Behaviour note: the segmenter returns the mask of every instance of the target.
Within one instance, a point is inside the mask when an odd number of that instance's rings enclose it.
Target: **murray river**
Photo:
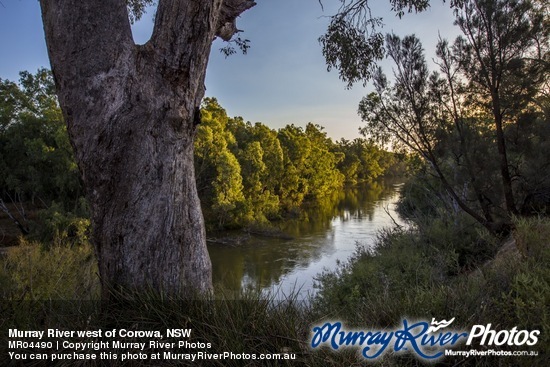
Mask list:
[[[394,221],[403,224],[395,210],[401,184],[383,181],[349,188],[336,193],[314,207],[304,210],[298,219],[279,224],[282,235],[271,237],[250,235],[244,237],[242,233],[228,234],[235,236],[237,244],[209,244],[209,251],[213,266],[213,278],[214,284],[235,292],[248,288],[274,293],[275,297],[283,298],[292,292],[297,292],[302,299],[315,292],[315,278],[324,271],[336,269],[338,262],[346,261],[354,252],[357,246],[372,246],[377,234],[382,228],[394,226]]]

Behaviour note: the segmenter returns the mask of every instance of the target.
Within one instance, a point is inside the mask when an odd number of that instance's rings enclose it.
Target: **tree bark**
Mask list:
[[[251,0],[213,0],[207,1],[159,0],[153,35],[149,42],[141,46],[134,45],[125,0],[74,1],[70,0],[40,0],[48,50],[59,98],[91,208],[92,238],[98,260],[104,298],[109,298],[112,290],[154,290],[168,294],[188,296],[212,290],[211,265],[206,246],[204,224],[196,189],[193,162],[193,142],[196,126],[200,119],[199,108],[204,92],[204,78],[212,40],[241,13],[255,4]]]

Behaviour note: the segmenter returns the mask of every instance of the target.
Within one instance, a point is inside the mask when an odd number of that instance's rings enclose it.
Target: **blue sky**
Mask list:
[[[247,55],[238,54],[225,58],[219,51],[222,43],[216,40],[213,45],[206,80],[206,95],[215,97],[231,116],[240,116],[252,122],[260,121],[273,128],[277,129],[291,123],[302,126],[311,121],[323,126],[333,139],[359,137],[358,129],[362,124],[356,112],[359,101],[371,89],[358,84],[348,91],[336,71],[328,72],[317,39],[324,31],[328,22],[327,16],[336,12],[339,0],[323,0],[324,12],[317,0],[256,0],[258,5],[242,15],[238,23],[238,28],[243,30],[242,37],[251,40],[251,47]],[[40,67],[49,67],[38,0],[0,0],[0,79],[17,80],[19,71],[26,70],[34,72]],[[401,21],[391,13],[387,0],[373,0],[373,11],[384,18],[385,30],[403,36],[413,32],[422,40],[429,60],[433,57],[433,51],[439,32],[443,38],[454,39],[459,32],[452,26],[453,18],[448,6],[433,0],[431,9],[421,14],[407,14]],[[134,28],[134,37],[139,44],[145,42],[149,36],[153,23],[151,10]],[[391,72],[389,64],[385,67]]]

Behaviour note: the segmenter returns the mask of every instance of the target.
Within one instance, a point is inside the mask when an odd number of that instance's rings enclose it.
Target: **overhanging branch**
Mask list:
[[[230,41],[233,35],[239,32],[236,26],[236,19],[240,14],[256,5],[255,1],[251,0],[225,0],[222,5],[217,23],[216,35],[225,41]]]

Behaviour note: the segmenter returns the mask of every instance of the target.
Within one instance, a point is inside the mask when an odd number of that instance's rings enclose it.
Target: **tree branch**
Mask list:
[[[67,78],[61,82],[72,83],[80,83],[83,78],[92,77],[100,73],[105,73],[115,67],[119,61],[118,56],[122,54],[125,49],[134,45],[128,16],[128,12],[125,0],[80,1],[63,0],[41,0],[42,16],[47,40],[56,40],[56,42],[48,42],[48,51],[56,81],[60,83],[60,75],[56,74],[55,68],[59,61],[72,63],[71,73],[63,73]],[[71,2],[70,7],[65,3]]]
[[[245,11],[256,5],[255,1],[251,0],[225,0],[221,8],[217,23],[216,35],[225,41],[229,41],[233,35],[239,32],[236,26],[236,18]]]

